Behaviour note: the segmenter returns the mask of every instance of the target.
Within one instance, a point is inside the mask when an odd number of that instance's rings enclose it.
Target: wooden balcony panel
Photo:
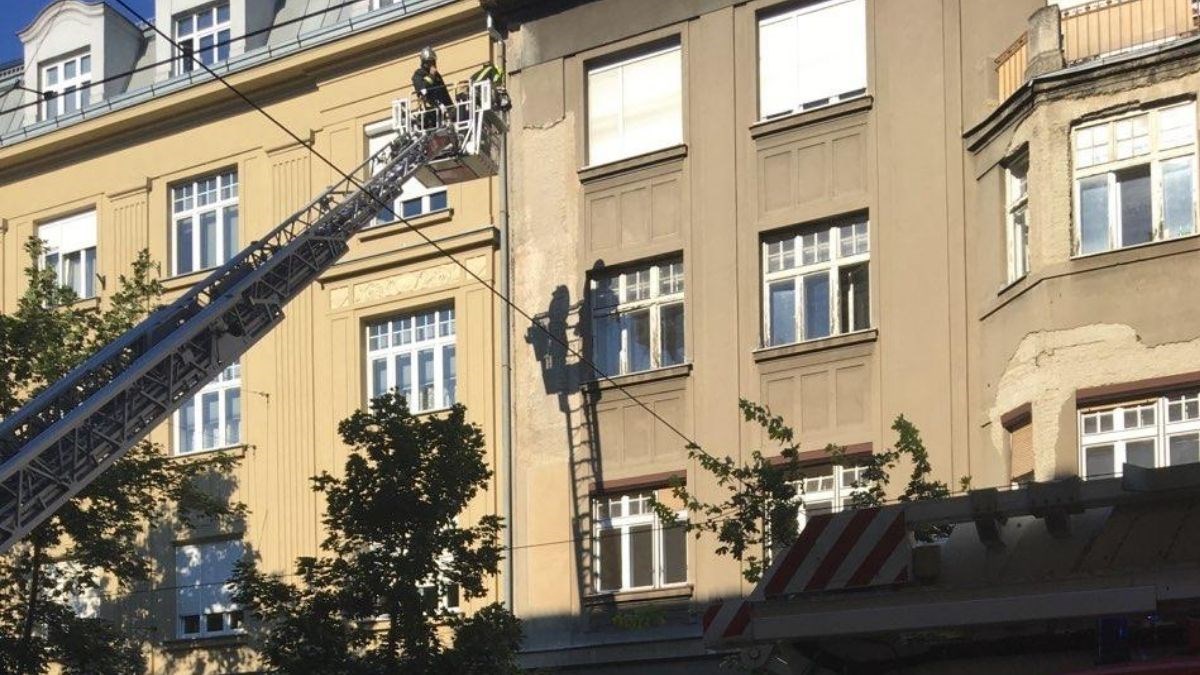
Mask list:
[[[1064,57],[1068,64],[1172,39],[1195,32],[1196,22],[1192,0],[1112,0],[1063,11],[1062,26]]]

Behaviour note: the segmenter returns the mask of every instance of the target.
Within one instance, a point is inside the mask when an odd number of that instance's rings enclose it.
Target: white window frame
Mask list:
[[[193,396],[173,414],[173,446],[175,455],[188,455],[237,446],[243,442],[244,434],[244,393],[242,389],[240,360],[228,366],[213,380]],[[220,437],[216,443],[206,446],[204,442],[203,405],[204,397],[216,394],[218,402],[218,426]],[[184,432],[182,420],[183,409],[190,404],[194,417],[190,451],[184,449]],[[237,389],[237,410],[233,411],[230,406],[228,393]],[[237,418],[236,426],[230,423]]]
[[[176,43],[181,47],[191,47],[191,51],[176,48],[175,74],[191,73],[197,66],[192,54],[199,54],[201,62],[211,67],[229,60],[232,43],[232,9],[230,0],[212,3],[174,15],[172,22],[172,30]],[[205,15],[211,17],[211,25],[203,29],[198,28],[199,18]],[[211,38],[212,44],[206,48],[200,46],[204,38]],[[201,53],[204,50],[210,50],[213,56],[207,61]],[[221,21],[220,11],[223,7],[226,17]]]
[[[371,0],[369,7],[370,11],[374,11],[395,5],[402,4],[402,0]]]
[[[1197,234],[1200,223],[1197,218],[1198,184],[1196,153],[1196,107],[1193,101],[1141,110],[1074,127],[1071,132],[1072,162],[1073,166],[1074,244],[1073,250],[1076,257],[1099,254],[1132,246],[1146,245]],[[1121,241],[1122,233],[1119,190],[1117,174],[1148,165],[1150,170],[1151,240],[1127,245]],[[1163,163],[1189,157],[1192,182],[1191,231],[1168,237],[1164,221]],[[1107,176],[1107,246],[1094,251],[1083,251],[1082,182],[1100,176]],[[1185,141],[1175,146],[1163,148],[1160,120],[1165,113],[1186,108],[1184,116],[1192,121]],[[1122,125],[1122,130],[1133,126],[1140,117],[1148,121],[1145,150],[1137,150],[1137,140],[1141,135],[1118,139],[1118,125]],[[1091,144],[1096,134],[1103,134],[1103,143]],[[1127,150],[1122,150],[1122,142],[1127,143]],[[1086,137],[1089,145],[1081,144]]]
[[[63,57],[43,62],[40,67],[40,89],[43,94],[39,108],[41,120],[51,119],[77,111],[90,103],[92,75],[90,49]],[[68,78],[65,73],[69,65],[74,71],[74,75]]]
[[[43,241],[43,252],[39,262],[42,269],[52,269],[62,285],[71,288],[81,300],[97,296],[97,211],[93,209],[74,215],[42,222],[37,227],[38,238]],[[67,264],[69,259],[78,261],[78,279],[69,279]]]
[[[604,368],[612,370],[614,356],[605,352],[605,326],[612,326],[619,331],[619,350],[616,356],[615,371],[603,373],[608,376],[648,371],[687,363],[686,310],[685,300],[686,286],[686,272],[682,258],[678,256],[592,277],[589,281],[591,295],[594,362]],[[683,311],[684,354],[677,363],[665,363],[662,325],[663,309],[677,306]],[[650,349],[648,367],[634,370],[631,361],[631,338],[633,326],[633,315],[648,313]],[[637,297],[642,275],[645,275],[646,297]],[[615,291],[615,304],[605,300],[602,290]]]
[[[1200,393],[1195,390],[1107,405],[1080,409],[1077,416],[1078,432],[1080,441],[1079,460],[1079,475],[1085,479],[1122,476],[1129,443],[1140,441],[1154,441],[1154,467],[1170,466],[1170,440],[1175,437],[1192,436],[1200,445]],[[1111,445],[1113,449],[1113,473],[1090,476],[1087,464],[1088,450]],[[1142,411],[1149,411],[1153,416],[1153,423],[1142,425]],[[1137,414],[1137,420],[1133,426],[1129,426],[1129,416]],[[1104,419],[1108,420],[1108,429],[1103,426]]]
[[[398,387],[397,360],[401,357],[408,357],[412,375],[407,391],[399,391],[405,397],[412,412],[427,412],[447,409],[457,401],[458,350],[456,344],[456,308],[451,304],[403,314],[370,322],[365,328],[367,400]],[[432,401],[427,404],[419,395],[419,353],[432,350],[434,367]],[[445,353],[447,347],[454,348],[454,372],[446,373]],[[382,361],[386,387],[377,388],[378,365]],[[433,336],[428,335],[428,326],[432,326]]]
[[[763,332],[763,347],[798,343],[872,329],[872,314],[870,249],[871,231],[869,219],[863,215],[788,230],[785,234],[764,237],[761,247]],[[830,327],[826,335],[806,336],[804,330],[804,279],[811,275],[828,274]],[[771,287],[779,282],[793,282],[795,342],[777,342],[772,334]],[[847,326],[843,326],[841,307],[841,270],[858,265],[866,265],[867,306],[865,317],[854,313],[854,296],[849,301]],[[818,237],[823,234],[827,236],[828,258],[820,259],[821,244]],[[814,262],[804,263],[805,250],[813,250]],[[806,246],[806,239],[816,237],[812,247]],[[853,328],[861,320],[865,322],[865,328]],[[843,250],[848,241],[849,248]]]
[[[236,562],[242,558],[245,551],[243,542],[237,538],[216,541],[175,545],[176,634],[179,639],[194,639],[244,633],[244,611],[232,599],[233,589],[228,577],[218,580],[210,569],[218,564],[218,557],[231,557],[232,561],[228,566],[231,572]],[[210,630],[208,624],[209,615],[220,615],[221,630]],[[187,620],[195,616],[198,621],[198,631],[187,631]]]
[[[845,465],[835,464],[827,467],[830,472],[805,477],[795,483],[799,505],[797,513],[799,531],[803,530],[810,516],[806,504],[820,502],[828,502],[831,508],[813,514],[840,512],[851,505],[854,494],[866,491],[867,487],[860,484],[865,467],[860,465]]]
[[[1029,161],[1027,152],[1023,152],[1018,156],[1012,159],[1005,168],[1006,186],[1006,224],[1007,280],[1010,284],[1029,274],[1028,174]]]
[[[587,90],[587,156],[589,165],[594,166],[612,162],[680,144],[683,140],[683,72],[682,45],[677,42],[668,46],[652,48],[615,62],[588,68],[585,79]],[[653,82],[643,84],[647,87],[660,92],[664,99],[659,103],[674,108],[673,125],[669,132],[656,134],[652,140],[639,143],[633,142],[637,137],[629,134],[629,129],[637,127],[628,123],[629,114],[624,108],[624,80],[630,67],[652,59],[673,56],[678,62],[677,76],[671,83]],[[612,148],[601,144],[595,133],[596,128],[595,117],[602,111],[596,106],[607,103],[614,104],[616,109],[616,128]],[[594,95],[594,79],[615,71],[619,80],[616,97]]]
[[[641,490],[618,495],[598,495],[592,497],[593,526],[593,590],[598,593],[611,593],[684,586],[689,583],[691,573],[685,536],[684,564],[685,568],[685,580],[669,583],[665,582],[664,547],[663,535],[665,528],[649,503],[654,490]],[[630,532],[632,527],[651,525],[652,551],[652,584],[647,586],[632,586],[633,577]],[[604,562],[601,550],[601,537],[609,531],[620,531],[622,564],[621,588],[602,588]],[[677,526],[681,526],[689,520],[686,509],[676,512]],[[623,516],[610,517],[614,505],[619,503]],[[638,502],[640,513],[629,514],[633,502]],[[601,517],[601,505],[606,506],[609,517]]]
[[[447,187],[443,186],[428,188],[414,177],[405,182],[400,195],[395,201],[391,210],[379,213],[375,220],[375,225],[382,225],[440,212],[450,212],[450,206]],[[395,139],[397,135],[390,120],[387,120],[367,125],[364,132],[367,140],[367,153],[369,157],[375,156],[382,148]],[[417,212],[408,215],[404,215],[404,206],[415,200],[420,200],[420,206]],[[378,162],[370,168],[373,175],[384,168],[384,163]]]
[[[758,43],[758,96],[759,118],[765,120],[861,97],[866,94],[868,86],[867,51],[867,22],[865,0],[827,0],[823,2],[807,3],[784,12],[770,14],[759,19],[757,27]],[[854,11],[856,17],[861,17],[860,32],[852,36],[841,34],[836,37],[839,47],[857,52],[847,59],[848,50],[838,54],[823,54],[818,63],[800,63],[801,51],[807,41],[802,39],[804,22],[826,11],[844,11],[846,8]],[[806,100],[801,88],[814,67],[826,72],[835,68],[843,68],[847,86],[839,91],[830,90],[823,96]],[[763,35],[764,28],[786,28],[792,34],[788,43],[794,47],[796,62],[788,63],[767,52]],[[795,89],[790,98],[790,107],[785,108],[769,103],[769,97],[776,93],[779,79],[792,81],[787,85]],[[785,69],[794,71],[767,76],[774,69]]]
[[[235,168],[172,184],[170,192],[171,226],[171,255],[172,273],[177,276],[215,268],[227,261],[238,252],[241,224],[238,172]],[[202,256],[201,246],[203,235],[201,224],[202,216],[215,212],[216,239],[215,264],[205,266]],[[180,249],[181,227],[185,221],[189,221],[191,227],[189,268],[181,270]],[[232,212],[233,230],[231,240],[227,241],[225,236]]]

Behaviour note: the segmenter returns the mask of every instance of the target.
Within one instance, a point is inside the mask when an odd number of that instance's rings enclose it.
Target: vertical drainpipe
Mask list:
[[[513,514],[514,497],[513,424],[512,401],[512,309],[505,301],[500,305],[501,399],[500,406],[502,487],[501,508],[505,524],[503,578],[503,602],[508,609],[515,613],[515,587],[513,558],[515,538],[513,533],[515,525]],[[500,250],[499,289],[504,298],[511,298],[511,261],[509,243],[508,180],[508,133],[502,137],[498,176],[499,184],[499,246]],[[506,49],[504,41],[497,28],[493,16],[487,13],[488,35],[498,50],[498,66],[507,79]]]

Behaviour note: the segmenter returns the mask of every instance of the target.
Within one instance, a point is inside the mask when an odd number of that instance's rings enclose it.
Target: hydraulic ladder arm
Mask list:
[[[170,304],[159,309],[56,382],[0,424],[0,551],[6,550],[56,511],[280,322],[284,305],[307,287],[349,250],[349,239],[374,219],[384,204],[394,204],[408,178],[429,175],[431,166],[448,182],[486,175],[495,165],[489,156],[505,127],[490,105],[490,91],[478,92],[453,116],[444,111],[423,125],[407,119],[396,122],[401,136],[350,173],[354,180],[342,179]]]

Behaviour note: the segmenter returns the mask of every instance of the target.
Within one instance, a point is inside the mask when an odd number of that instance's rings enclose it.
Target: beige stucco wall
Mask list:
[[[736,406],[739,396],[766,403],[795,427],[804,451],[819,451],[830,443],[881,448],[895,440],[889,426],[901,412],[917,423],[932,454],[936,478],[954,483],[1001,460],[972,450],[979,437],[970,398],[970,334],[979,334],[970,311],[966,183],[975,181],[960,137],[965,124],[995,108],[992,59],[1010,44],[1040,2],[1000,3],[949,0],[902,3],[868,0],[868,98],[758,124],[757,16],[780,2],[660,2],[649,13],[643,3],[603,0],[515,24],[508,39],[514,106],[511,135],[511,238],[516,266],[515,299],[538,313],[587,354],[586,275],[601,268],[681,252],[686,268],[687,367],[620,379],[628,391],[714,454],[744,458],[764,445],[758,429],[743,424]],[[705,498],[718,498],[716,486],[686,458],[682,439],[612,385],[584,396],[590,368],[569,354],[541,347],[537,334],[519,326],[514,341],[516,552],[517,609],[530,625],[531,663],[609,664],[644,655],[635,648],[603,645],[651,639],[656,656],[697,656],[698,614],[712,598],[748,591],[735,563],[711,553],[717,545],[707,536],[689,542],[689,591],[670,599],[607,598],[598,609],[588,585],[590,517],[586,506],[597,485],[683,471],[690,488]],[[762,349],[761,242],[764,234],[834,216],[868,212],[871,228],[872,330],[792,348]],[[678,38],[683,52],[683,145],[604,167],[585,167],[584,78],[588,61],[669,36]],[[647,604],[667,608],[668,621],[652,630],[614,629],[611,614]]]
[[[247,504],[249,515],[241,531],[226,533],[168,525],[151,533],[146,547],[156,563],[154,580],[115,608],[151,641],[152,673],[227,672],[253,663],[236,640],[170,644],[176,633],[173,544],[213,536],[240,535],[266,571],[290,572],[296,556],[317,554],[322,506],[308,479],[321,471],[340,472],[347,452],[336,433],[337,422],[366,403],[365,327],[368,322],[437,304],[453,303],[457,313],[458,397],[488,439],[488,461],[502,481],[497,445],[496,307],[489,291],[400,225],[388,225],[356,235],[347,256],[285,308],[286,320],[242,358],[243,446],[225,451],[242,459],[234,474],[214,480],[214,487]],[[333,170],[216,84],[204,84],[0,150],[0,216],[7,227],[0,244],[0,309],[12,311],[23,288],[21,245],[43,220],[94,207],[98,214],[98,271],[104,278],[101,303],[142,247],[167,270],[170,184],[227,167],[238,170],[241,246],[269,230],[336,180]],[[408,82],[418,52],[436,29],[439,60],[448,81],[465,79],[493,55],[478,4],[465,0],[237,74],[231,79],[344,171],[366,159],[365,125],[390,118],[392,100],[410,95]],[[480,180],[449,186],[450,211],[418,218],[413,223],[448,248],[485,282],[495,278],[496,181]],[[481,493],[464,516],[469,520],[498,511],[495,489]],[[199,273],[164,280],[172,297],[204,276]],[[170,432],[166,424],[150,437],[169,447]],[[498,599],[498,581],[488,601]],[[182,461],[204,461],[201,454]]]

